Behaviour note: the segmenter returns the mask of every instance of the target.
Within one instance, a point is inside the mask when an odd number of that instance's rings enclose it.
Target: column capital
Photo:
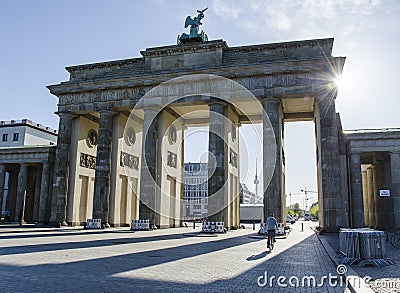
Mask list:
[[[60,117],[60,118],[65,117],[74,118],[78,116],[78,115],[69,111],[58,111],[54,113]]]
[[[118,112],[112,109],[98,109],[97,112],[101,114],[99,115],[106,114],[114,115],[118,114]]]
[[[277,103],[277,104],[281,103],[281,99],[274,97],[263,97],[258,99],[263,103]]]
[[[229,103],[225,101],[220,99],[213,98],[211,97],[208,101],[208,105],[210,106],[214,104],[218,104],[220,105],[227,106],[228,104]]]

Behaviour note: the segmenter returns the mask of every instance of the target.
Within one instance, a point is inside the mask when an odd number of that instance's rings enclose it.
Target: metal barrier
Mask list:
[[[131,230],[135,231],[142,230],[146,230],[146,231],[150,230],[150,225],[149,220],[132,220]]]
[[[85,227],[85,229],[102,229],[101,220],[102,219],[87,219]]]
[[[209,233],[225,233],[226,231],[225,232],[224,222],[214,222],[204,221],[202,224],[202,232]]]
[[[339,237],[340,245],[340,251],[344,256],[340,263],[345,264],[358,264],[359,266],[372,265],[378,267],[385,266],[395,263],[391,260],[386,258],[385,247],[385,234],[383,231],[379,231],[368,228],[360,228],[358,229],[340,229]]]

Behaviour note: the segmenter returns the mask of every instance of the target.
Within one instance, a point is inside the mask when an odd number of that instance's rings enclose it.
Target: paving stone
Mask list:
[[[331,287],[325,282],[324,286],[286,287],[277,286],[277,276],[285,276],[287,285],[289,277],[301,279],[306,276],[314,276],[317,283],[328,274],[337,275],[335,267],[311,227],[316,223],[304,222],[304,232],[301,232],[300,224],[296,223],[287,239],[278,239],[273,253],[267,253],[265,240],[248,237],[255,234],[251,226],[214,237],[196,237],[183,235],[194,230],[186,228],[180,228],[150,231],[130,232],[125,228],[115,228],[98,231],[75,229],[0,228],[0,292],[153,292],[158,291],[177,292],[343,292],[347,289],[339,286]],[[276,277],[272,280],[272,286],[259,287],[256,280],[265,274]]]

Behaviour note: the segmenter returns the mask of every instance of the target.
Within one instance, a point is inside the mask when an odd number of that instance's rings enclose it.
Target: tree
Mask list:
[[[315,203],[311,206],[310,211],[311,212],[309,212],[311,216],[318,217],[318,203]]]
[[[303,210],[301,209],[300,208],[299,203],[296,202],[293,206],[293,208],[294,212],[298,215],[302,215],[303,214]]]
[[[298,216],[303,214],[303,211],[300,209],[299,204],[299,203],[295,203],[295,204],[291,206],[286,208],[287,215],[288,213],[289,215],[298,217]]]

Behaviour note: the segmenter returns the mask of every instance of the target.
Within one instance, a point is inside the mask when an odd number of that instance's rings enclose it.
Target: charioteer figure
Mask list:
[[[198,30],[199,32],[199,26],[202,25],[201,21],[204,17],[204,12],[209,8],[206,8],[202,10],[197,10],[198,14],[199,15],[193,18],[191,16],[187,16],[186,20],[185,21],[185,27],[186,29],[189,25],[190,27],[190,34],[183,33],[182,35],[178,35],[177,44],[182,44],[194,42],[204,42],[208,41],[208,38],[205,32],[203,30],[199,35]]]

